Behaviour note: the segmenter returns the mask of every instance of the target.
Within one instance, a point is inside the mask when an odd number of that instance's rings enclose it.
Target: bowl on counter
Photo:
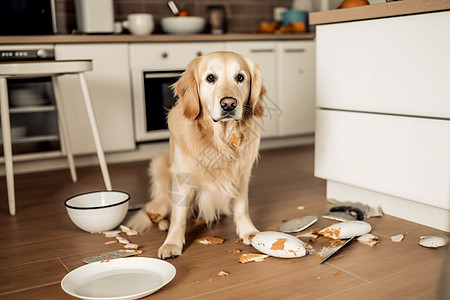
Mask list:
[[[201,17],[193,16],[182,16],[180,17],[176,16],[171,17],[166,17],[161,20],[161,26],[164,32],[171,34],[194,34],[202,32],[204,28],[205,24],[205,19]]]
[[[111,230],[117,227],[123,220],[127,214],[130,196],[127,193],[119,191],[97,191],[76,195],[66,200],[64,204],[67,210],[69,217],[76,226],[85,231],[93,233],[97,233]]]

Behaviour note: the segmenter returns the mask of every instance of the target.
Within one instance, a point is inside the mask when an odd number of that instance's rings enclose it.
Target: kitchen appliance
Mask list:
[[[169,110],[173,107],[175,100],[170,86],[175,83],[181,75],[184,70],[166,71],[148,71],[142,70],[133,73],[134,87],[135,120],[136,142],[148,141],[163,140],[168,139],[169,135],[166,118]]]
[[[101,33],[114,33],[114,9],[113,0],[75,0],[75,10],[76,14],[77,26],[78,30],[82,33],[100,34]]]
[[[40,78],[12,79],[8,79],[8,94],[10,102],[10,112],[11,128],[22,128],[21,134],[12,134],[12,142],[13,154],[22,154],[34,152],[51,151],[56,151],[60,149],[58,124],[57,123],[57,116],[51,77],[38,77]],[[0,62],[11,61],[54,60],[54,50],[53,45],[17,45],[13,46],[0,46]],[[3,148],[0,146],[0,155],[3,155]]]
[[[0,3],[0,35],[47,35],[57,33],[56,24],[55,0],[2,0]]]

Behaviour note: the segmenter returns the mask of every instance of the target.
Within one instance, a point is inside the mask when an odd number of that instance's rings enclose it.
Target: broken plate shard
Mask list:
[[[378,237],[372,234],[368,233],[369,234],[365,234],[357,238],[358,242],[359,242],[365,245],[372,247],[378,244],[379,243],[378,239],[379,239]]]
[[[330,208],[330,212],[344,212],[354,217],[358,220],[364,220],[367,212],[369,211],[369,206],[363,204],[358,202],[357,203],[349,202],[342,202],[337,204]]]
[[[404,239],[404,235],[403,234],[400,234],[392,236],[391,237],[392,242],[400,242]]]
[[[283,224],[280,228],[281,231],[287,233],[293,233],[302,231],[309,227],[317,221],[319,219],[315,216],[304,216],[306,217],[292,219]]]
[[[353,216],[345,212],[333,212],[328,215],[321,216],[324,218],[338,221],[342,222],[347,221],[353,221],[357,219]]]
[[[420,237],[419,245],[430,248],[438,248],[447,245],[449,240],[447,236],[439,235],[435,236],[424,236]]]
[[[360,236],[368,233],[373,229],[369,223],[361,221],[345,221],[347,222],[336,223],[322,229],[317,234],[330,238],[335,239],[349,239],[355,236]]]
[[[298,239],[293,236],[283,233],[270,231],[260,232],[255,235],[252,240],[251,243],[254,248],[263,253],[272,256],[282,258],[291,258],[302,257],[306,255],[306,250],[304,242]]]

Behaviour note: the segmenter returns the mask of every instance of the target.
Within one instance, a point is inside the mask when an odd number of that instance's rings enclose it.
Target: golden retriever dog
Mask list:
[[[127,224],[134,229],[142,232],[148,230],[155,221],[161,230],[168,230],[167,237],[157,253],[159,257],[165,259],[180,256],[185,240],[186,221],[195,208],[197,218],[202,219],[209,225],[223,214],[228,215],[233,214],[237,233],[246,245],[250,244],[249,237],[258,232],[249,216],[248,205],[248,188],[252,167],[257,159],[260,142],[259,126],[256,118],[262,118],[264,114],[263,97],[266,92],[259,66],[252,60],[231,52],[216,52],[197,58],[190,62],[181,77],[173,86],[177,102],[168,114],[168,126],[170,131],[169,154],[158,156],[152,160],[148,171],[152,181],[150,189],[151,199],[144,208],[133,216]]]

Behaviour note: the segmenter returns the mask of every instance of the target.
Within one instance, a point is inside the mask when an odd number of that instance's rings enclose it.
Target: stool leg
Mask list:
[[[11,139],[10,124],[9,107],[8,94],[7,83],[6,78],[1,77],[0,80],[0,100],[1,120],[3,140],[4,155],[7,186],[9,209],[10,215],[15,215],[15,201],[14,178],[13,172],[12,149]]]
[[[65,148],[67,156],[71,177],[73,182],[77,182],[77,176],[72,152],[70,143],[66,121],[64,113],[63,102],[62,100],[57,76],[53,75],[52,78],[53,89],[55,94],[55,99],[57,108],[58,120],[59,125],[61,130],[61,141]]]
[[[98,159],[105,184],[107,190],[112,190],[111,182],[103,150],[99,134],[91,101],[88,90],[87,83],[85,78],[84,73],[79,73],[79,76],[81,87],[90,124],[97,152]]]

